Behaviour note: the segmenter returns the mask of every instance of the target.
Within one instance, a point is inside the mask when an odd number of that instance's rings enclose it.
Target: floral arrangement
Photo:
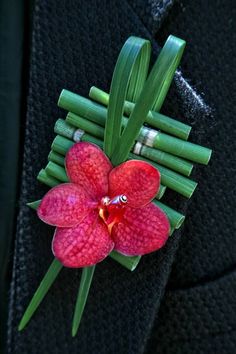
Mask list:
[[[32,209],[36,209],[38,216],[43,222],[56,227],[52,243],[52,251],[55,257],[25,312],[19,325],[19,331],[26,326],[63,267],[82,268],[82,275],[72,325],[72,336],[77,333],[97,263],[109,256],[131,271],[135,270],[142,256],[155,251],[164,246],[170,235],[183,224],[185,216],[160,201],[167,187],[189,199],[196,188],[197,183],[189,178],[194,163],[208,164],[211,156],[211,150],[187,141],[191,130],[190,126],[159,113],[184,50],[185,41],[170,35],[161,51],[150,73],[148,75],[151,48],[149,41],[135,37],[128,38],[120,52],[114,71],[109,94],[96,87],[90,87],[89,99],[63,89],[58,102],[58,106],[68,111],[66,119],[57,119],[55,126],[56,137],[53,141],[46,168],[39,171],[38,180],[52,187],[42,199],[28,204]]]

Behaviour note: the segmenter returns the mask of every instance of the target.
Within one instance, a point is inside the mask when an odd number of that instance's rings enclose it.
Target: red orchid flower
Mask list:
[[[166,215],[156,206],[151,201],[159,190],[160,180],[160,173],[152,166],[144,161],[132,160],[125,162],[114,168],[109,160],[102,150],[93,144],[85,142],[78,142],[67,153],[65,161],[66,169],[70,183],[61,184],[53,188],[44,196],[37,211],[39,218],[46,223],[57,227],[52,242],[52,249],[55,256],[64,266],[74,268],[91,266],[101,261],[114,249],[125,255],[141,255],[155,251],[164,245],[168,237],[170,226]]]

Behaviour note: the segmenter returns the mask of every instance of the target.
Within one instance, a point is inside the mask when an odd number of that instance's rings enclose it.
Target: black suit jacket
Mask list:
[[[233,10],[230,0],[223,11],[213,2],[178,2],[172,7],[172,1],[115,1],[39,0],[35,4],[32,42],[22,178],[14,257],[13,273],[10,292],[7,350],[10,354],[94,353],[98,354],[167,353],[235,353],[236,277],[234,270],[236,251],[232,228],[234,221],[233,206],[233,157],[234,149],[233,130],[235,123],[231,116],[231,109],[235,110],[231,97],[231,85],[235,85],[232,75],[232,60],[233,48],[229,46],[230,40],[229,35],[219,33],[226,23],[232,33]],[[193,125],[192,141],[213,147],[214,153],[209,167],[197,167],[193,176],[199,182],[199,186],[190,202],[172,192],[167,193],[165,201],[188,216],[184,226],[171,237],[163,249],[155,253],[143,257],[137,269],[132,274],[109,258],[97,266],[89,297],[77,337],[71,338],[71,324],[81,271],[64,269],[46,298],[24,332],[17,333],[17,325],[25,308],[52,259],[50,246],[53,230],[39,221],[34,212],[26,207],[26,201],[40,199],[47,189],[36,181],[37,172],[45,165],[53,136],[53,126],[57,118],[66,114],[55,106],[62,87],[86,96],[92,84],[108,90],[116,59],[125,40],[130,34],[151,39],[154,60],[159,50],[156,39],[161,46],[170,33],[186,39],[188,44],[182,66],[185,75],[178,71],[163,108],[164,113]],[[195,89],[186,77],[192,78]]]

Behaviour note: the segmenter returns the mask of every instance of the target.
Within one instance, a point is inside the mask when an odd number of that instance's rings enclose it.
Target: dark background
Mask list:
[[[160,308],[153,309],[153,316],[148,319],[150,327],[146,334],[143,328],[139,332],[145,343],[139,353],[236,353],[236,277],[235,272],[236,254],[235,231],[235,114],[236,71],[235,66],[236,9],[235,1],[176,1],[166,6],[165,15],[159,14],[160,22],[154,21],[149,11],[155,11],[155,2],[139,0],[132,2],[114,2],[114,8],[121,8],[128,13],[127,18],[137,26],[137,34],[153,36],[161,47],[170,33],[188,41],[181,67],[184,77],[195,91],[189,100],[189,115],[195,92],[202,96],[196,98],[197,104],[207,110],[208,120],[203,124],[191,116],[191,122],[198,133],[195,139],[201,138],[201,143],[214,149],[209,169],[198,167],[197,176],[199,187],[187,208],[187,219],[183,227],[177,254],[172,250],[172,257],[168,257],[170,247],[166,249],[167,260],[163,267],[167,280],[174,255],[175,259],[167,285],[165,281],[161,282],[161,288],[156,296],[162,300]],[[33,171],[23,164],[23,151],[29,155],[29,140],[25,131],[26,114],[42,119],[42,124],[37,126],[36,118],[30,123],[40,128],[40,134],[49,141],[40,157],[45,158],[53,134],[44,132],[47,127],[46,119],[40,112],[44,99],[47,107],[54,105],[59,92],[55,91],[50,99],[45,98],[49,88],[37,87],[37,79],[41,80],[34,71],[37,63],[32,51],[32,22],[35,30],[34,49],[44,53],[46,57],[37,56],[42,74],[54,78],[53,67],[48,66],[44,47],[38,45],[44,41],[56,47],[48,54],[53,56],[60,55],[61,64],[68,66],[68,73],[61,78],[60,70],[56,74],[59,80],[55,86],[62,88],[67,79],[75,91],[73,75],[81,79],[87,75],[88,84],[92,85],[96,77],[100,76],[100,86],[105,87],[108,83],[119,48],[111,50],[112,54],[108,54],[106,46],[101,54],[106,65],[105,72],[90,72],[85,62],[87,56],[77,51],[69,51],[62,55],[56,49],[64,47],[56,42],[60,37],[51,38],[48,29],[57,27],[56,19],[64,14],[62,2],[55,6],[38,1],[35,19],[33,2],[2,0],[0,4],[0,50],[1,54],[0,71],[0,157],[1,161],[0,178],[0,198],[1,216],[0,221],[1,319],[2,333],[6,333],[7,307],[9,311],[8,353],[37,353],[43,349],[30,337],[38,335],[42,342],[43,331],[39,324],[40,318],[23,337],[17,337],[14,328],[18,319],[43,273],[40,264],[47,268],[49,257],[49,250],[46,256],[47,262],[37,259],[37,266],[25,278],[18,275],[26,273],[24,256],[29,252],[30,261],[34,262],[34,248],[24,244],[19,223],[18,206],[24,204],[24,190],[19,203],[20,187],[28,173],[32,177],[29,183],[33,183],[38,167],[42,165],[42,160],[37,160]],[[93,37],[90,42],[95,44],[95,40],[107,42],[96,29],[97,21],[91,28],[61,21],[61,32],[65,25],[71,33],[79,33],[83,41],[89,28]],[[102,24],[119,32],[118,37],[120,42],[129,35],[132,27],[122,22],[122,16],[114,16],[117,22],[112,23],[107,13],[107,21]],[[155,274],[145,270],[152,262],[144,261],[143,268],[131,281],[133,288],[139,290],[138,281],[154,282]],[[81,11],[81,17],[93,24],[94,20],[91,8],[81,1],[80,10],[71,1],[66,7],[67,11]],[[176,100],[170,95],[163,109],[166,113],[179,114]],[[101,278],[110,275],[118,278],[119,269],[110,262],[115,269],[106,271],[105,264]],[[49,325],[51,329],[57,305],[50,306]],[[70,342],[62,349],[55,339],[56,352],[71,351]],[[13,257],[18,268],[11,286]],[[110,352],[105,343],[96,351],[100,354]],[[127,325],[132,324],[132,317],[120,320],[120,326]],[[133,353],[138,345],[133,338],[130,344],[129,353]],[[87,93],[86,81],[78,83],[83,94]],[[18,240],[15,245],[16,218],[18,214]],[[133,291],[126,291],[124,301],[134,296]],[[81,329],[82,345],[86,342],[86,332]],[[44,227],[36,225],[37,232],[48,232]],[[72,289],[67,289],[66,300],[71,298]],[[80,53],[81,57],[74,68],[73,61]],[[150,294],[146,292],[142,301],[147,303]],[[127,353],[121,347],[117,346],[117,353]],[[50,130],[57,115],[48,122]],[[62,291],[57,289],[55,297],[61,296]],[[43,251],[49,244],[44,239]],[[36,193],[28,183],[29,192]],[[45,29],[36,27],[44,22]],[[77,74],[80,64],[83,74]],[[107,9],[112,8],[111,2],[107,2]],[[66,318],[65,314],[60,313],[60,319]],[[32,126],[32,136],[37,137]],[[127,310],[133,305],[131,301],[127,306]],[[184,101],[188,101],[186,90]],[[97,309],[91,304],[90,310]],[[52,353],[51,348],[44,353]],[[43,147],[35,146],[36,151]],[[54,331],[55,338],[60,334]],[[8,308],[8,299],[12,299]],[[107,298],[113,294],[106,293]]]

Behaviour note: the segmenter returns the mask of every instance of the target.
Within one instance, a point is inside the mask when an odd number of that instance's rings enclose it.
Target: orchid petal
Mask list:
[[[97,211],[91,211],[80,224],[73,228],[57,228],[55,232],[52,244],[53,253],[64,266],[74,268],[86,267],[93,265],[103,260],[112,250],[114,246],[114,243],[109,235],[107,227],[99,216]]]
[[[101,198],[108,194],[108,175],[112,168],[110,161],[100,148],[93,144],[86,142],[79,142],[71,147],[66,156],[66,161],[65,163],[68,177],[70,181],[81,186],[93,197],[97,198]]]
[[[80,222],[81,222],[91,209],[96,207],[97,203],[93,201],[84,189],[74,184],[68,183],[64,183],[66,184],[61,184],[51,189],[43,198],[37,210],[37,214],[41,220],[50,225],[61,227],[69,227],[76,226]]]
[[[131,256],[142,255],[152,252],[162,247],[166,242],[168,238],[170,227],[168,219],[163,211],[152,203],[151,203],[141,208],[127,208],[121,222],[113,226],[111,235],[115,243],[114,249],[123,254]]]
[[[160,182],[160,173],[152,166],[148,163],[143,161],[134,160],[130,160],[121,164],[112,170],[109,175],[109,196],[112,197],[122,194],[126,195],[128,199],[128,205],[131,207],[139,207],[143,206],[147,204],[153,199],[157,192],[159,188]]]

